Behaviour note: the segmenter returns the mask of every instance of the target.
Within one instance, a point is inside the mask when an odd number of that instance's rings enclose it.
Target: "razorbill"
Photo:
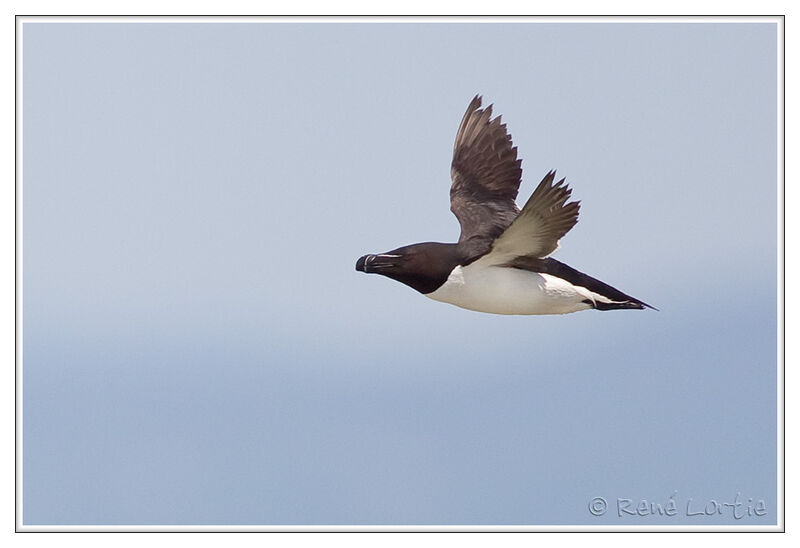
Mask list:
[[[492,105],[481,110],[481,96],[476,96],[470,103],[457,131],[451,168],[450,208],[460,223],[461,233],[457,243],[419,243],[398,248],[384,253],[363,255],[356,263],[356,271],[379,274],[403,283],[432,299],[476,311],[499,314],[562,314],[585,310],[642,309],[651,306],[548,256],[557,249],[559,240],[578,222],[579,201],[567,202],[572,192],[563,179],[554,183],[555,171],[548,172],[520,211],[515,202],[521,178],[521,161],[500,116],[492,119]]]

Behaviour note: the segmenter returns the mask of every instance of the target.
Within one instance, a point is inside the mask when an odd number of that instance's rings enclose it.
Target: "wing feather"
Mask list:
[[[551,171],[545,176],[531,196],[516,219],[493,243],[491,251],[487,257],[493,263],[507,263],[515,258],[526,256],[541,258],[548,256],[557,249],[559,240],[577,224],[580,206],[578,201],[568,202],[572,192],[563,178],[554,184],[555,171]]]
[[[473,239],[476,249],[482,247],[484,253],[492,243],[513,221],[520,212],[515,202],[521,178],[521,160],[517,158],[517,150],[500,116],[491,120],[492,106],[481,109],[481,96],[476,96],[469,105],[457,132],[451,167],[451,209],[459,221],[461,228],[460,243]]]

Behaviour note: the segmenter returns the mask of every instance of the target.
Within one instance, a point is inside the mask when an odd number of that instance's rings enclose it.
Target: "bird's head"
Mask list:
[[[448,244],[429,242],[404,246],[384,253],[363,255],[356,263],[356,270],[367,273],[376,273],[396,280],[424,294],[431,293],[440,287],[447,279],[450,273],[459,262],[455,244]]]

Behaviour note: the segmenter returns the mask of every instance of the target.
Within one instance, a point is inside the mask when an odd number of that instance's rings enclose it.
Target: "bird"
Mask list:
[[[356,271],[378,274],[402,283],[431,299],[478,312],[507,315],[536,315],[565,314],[584,310],[657,309],[549,256],[559,247],[559,241],[577,224],[580,201],[569,201],[572,191],[563,178],[555,182],[556,170],[548,171],[520,211],[516,201],[522,175],[521,160],[501,116],[492,118],[492,105],[482,109],[482,96],[476,95],[469,104],[456,133],[451,168],[450,204],[461,230],[457,243],[427,242],[404,246],[382,253],[364,255],[356,261]]]

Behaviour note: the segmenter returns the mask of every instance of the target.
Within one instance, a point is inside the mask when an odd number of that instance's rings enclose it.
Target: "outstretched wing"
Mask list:
[[[512,145],[512,140],[499,116],[491,120],[492,106],[481,109],[481,96],[476,96],[471,102],[459,126],[455,141],[451,172],[452,183],[450,193],[452,210],[461,225],[460,243],[473,239],[484,241],[488,251],[488,245],[510,225],[520,212],[515,202],[521,178],[521,160],[517,160],[517,148]]]
[[[577,223],[579,211],[579,202],[575,201],[567,203],[572,191],[566,186],[564,178],[554,184],[555,171],[550,171],[537,187],[513,223],[495,240],[491,250],[487,257],[493,264],[508,263],[514,258],[526,256],[542,258],[554,252],[558,247],[559,240]]]

